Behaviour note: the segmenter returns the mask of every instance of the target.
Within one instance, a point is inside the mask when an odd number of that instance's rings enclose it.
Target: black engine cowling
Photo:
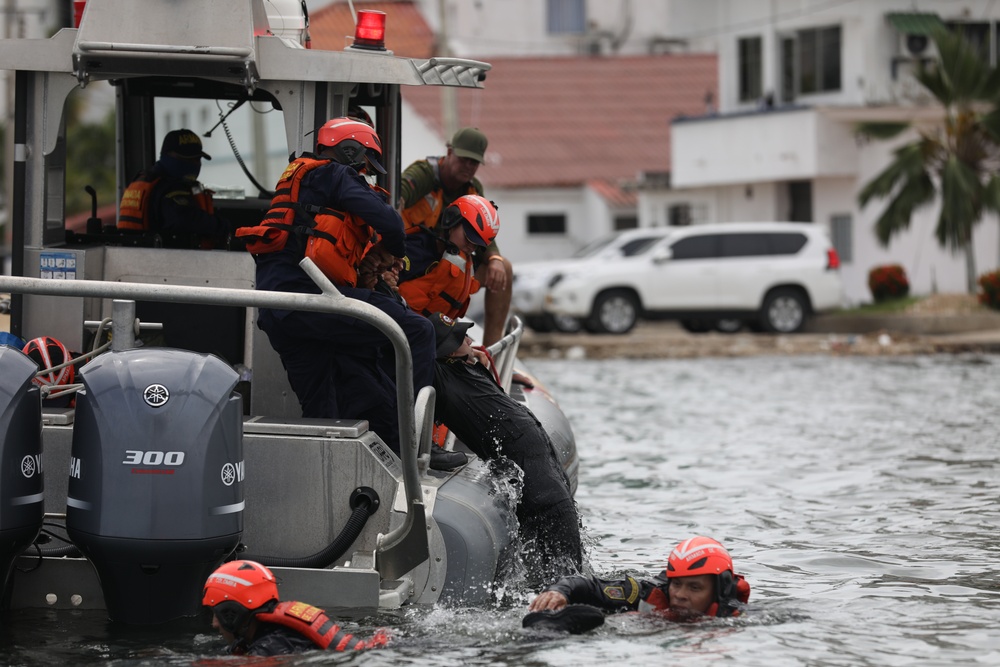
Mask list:
[[[205,579],[239,543],[243,525],[242,399],[234,390],[239,375],[215,356],[161,348],[105,353],[86,365],[79,374],[85,388],[78,393],[68,488],[66,525],[69,536],[96,568],[111,619],[130,624],[152,624],[199,613]]]
[[[41,465],[41,403],[39,387],[31,383],[39,367],[30,358],[12,347],[0,346],[0,592],[4,592],[15,558],[35,540],[42,526],[44,513],[43,494],[43,473]]]

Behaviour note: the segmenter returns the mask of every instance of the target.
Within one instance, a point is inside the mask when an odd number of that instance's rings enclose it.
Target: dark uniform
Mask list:
[[[665,589],[668,584],[666,579],[645,580],[628,577],[621,579],[600,579],[596,577],[575,575],[564,577],[543,590],[548,591],[555,591],[565,596],[570,604],[586,604],[597,607],[609,612],[638,611],[641,602],[647,599],[656,588]]]
[[[684,620],[691,617],[686,613],[676,617],[672,614],[669,597],[669,579],[663,574],[650,580],[627,577],[623,579],[601,579],[597,577],[576,575],[564,577],[542,591],[555,591],[565,596],[570,605],[584,604],[597,607],[607,612],[646,611],[658,611],[676,620]],[[706,616],[738,616],[749,598],[750,586],[743,576],[726,572],[715,577],[715,600],[706,612]],[[725,576],[730,584],[721,586],[724,590],[720,591],[719,576]]]
[[[305,417],[346,418],[367,419],[375,432],[398,453],[399,441],[395,383],[384,370],[380,358],[392,349],[388,339],[373,327],[352,317],[314,312],[260,309],[258,324],[280,356]],[[347,212],[363,220],[381,236],[383,247],[398,258],[404,255],[403,230],[399,214],[376,194],[353,168],[334,162],[309,171],[303,179],[299,195],[300,203],[326,207]],[[345,296],[367,302],[385,313],[398,323],[410,344],[413,362],[414,392],[433,383],[434,335],[430,323],[394,298],[360,287],[337,286]],[[320,290],[298,264],[304,256],[306,236],[291,233],[283,250],[256,255],[257,289],[320,294]],[[295,224],[305,224],[298,214]]]
[[[444,424],[463,443],[484,461],[506,456],[524,472],[522,495],[517,511],[522,541],[527,549],[523,555],[533,577],[548,580],[582,567],[582,548],[579,517],[566,475],[556,455],[548,434],[531,411],[504,392],[489,370],[480,364],[466,364],[462,358],[440,358],[435,367],[434,387],[437,393],[435,420]]]

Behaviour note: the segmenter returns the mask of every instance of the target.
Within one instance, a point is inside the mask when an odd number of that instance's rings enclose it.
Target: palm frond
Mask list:
[[[909,128],[912,124],[904,122],[893,123],[879,122],[865,122],[856,124],[855,131],[858,134],[866,135],[872,138],[881,140],[894,138]]]
[[[949,80],[946,77],[939,63],[932,63],[926,66],[922,61],[914,76],[921,85],[928,90],[935,99],[944,107],[950,107],[954,101],[954,97]]]
[[[982,202],[984,210],[989,210],[995,212],[1000,213],[1000,175],[992,175],[983,187],[983,198]]]
[[[894,152],[895,158],[886,168],[862,188],[858,196],[858,200],[861,207],[866,206],[872,198],[882,198],[889,197],[898,187],[905,187],[906,182],[927,173],[926,165],[928,161],[926,144],[927,139],[903,145]]]
[[[910,225],[913,211],[917,208],[933,201],[936,193],[933,181],[929,173],[924,170],[920,175],[907,181],[893,198],[876,222],[875,227],[876,236],[883,246],[887,246],[893,236],[908,229]]]
[[[939,244],[957,250],[965,248],[971,237],[971,229],[981,218],[983,195],[983,187],[975,170],[954,157],[944,164],[941,171],[941,209],[936,234]]]
[[[988,88],[993,70],[982,58],[976,47],[959,33],[941,29],[931,33],[939,54],[939,61],[928,68],[920,68],[915,77],[946,105],[957,104],[966,104],[991,98],[997,91]],[[939,96],[939,89],[943,87],[946,91],[944,97]]]
[[[996,144],[1000,145],[1000,109],[994,108],[979,119],[980,126],[988,137]],[[998,146],[994,146],[996,149]]]

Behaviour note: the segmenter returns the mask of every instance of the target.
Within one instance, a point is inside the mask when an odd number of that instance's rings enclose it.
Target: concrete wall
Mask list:
[[[545,259],[567,257],[588,242],[610,230],[611,212],[601,198],[584,188],[529,188],[515,190],[494,188],[486,191],[486,196],[498,203],[501,223],[501,230],[497,240],[503,254],[514,262],[536,261]],[[530,214],[563,214],[567,216],[566,234],[528,234],[527,219]]]

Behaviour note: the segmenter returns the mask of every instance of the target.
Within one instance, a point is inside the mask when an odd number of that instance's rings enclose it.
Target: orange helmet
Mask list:
[[[496,205],[491,201],[479,195],[465,195],[455,200],[445,211],[442,220],[443,230],[449,230],[461,222],[464,228],[469,241],[478,246],[484,247],[489,245],[498,234],[500,222]]]
[[[727,550],[716,540],[702,536],[696,536],[681,542],[671,552],[665,572],[659,576],[668,579],[701,575],[713,575],[715,591],[715,602],[706,613],[710,616],[730,616],[734,614],[737,601],[746,602],[749,596],[749,586],[740,575],[735,575],[732,559]]]
[[[224,564],[215,570],[207,579],[203,594],[203,605],[211,607],[223,628],[234,634],[240,635],[255,612],[261,611],[264,606],[279,599],[275,577],[268,568],[254,561],[236,560]]]
[[[727,571],[733,573],[733,563],[731,557],[725,548],[717,541],[708,537],[696,536],[683,541],[674,548],[669,557],[666,572],[667,578],[693,576],[705,574],[717,575]]]
[[[71,360],[72,356],[63,343],[51,336],[43,336],[31,340],[23,347],[23,352],[38,364],[41,370],[32,381],[39,386],[72,384],[75,377],[74,367],[70,365],[56,371],[50,370],[47,374],[44,371],[60,365]]]
[[[317,132],[317,150],[321,152],[323,148],[333,148],[334,158],[340,163],[358,168],[370,165],[381,174],[387,173],[379,159],[382,155],[381,141],[373,128],[363,122],[346,117],[341,117],[328,120]]]

